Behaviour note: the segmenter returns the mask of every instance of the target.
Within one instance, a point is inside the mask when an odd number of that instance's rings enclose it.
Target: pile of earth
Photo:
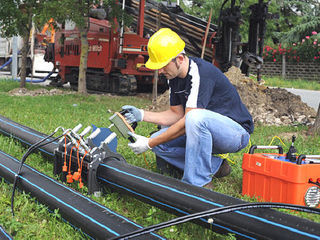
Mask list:
[[[29,90],[25,88],[17,88],[10,91],[9,90],[9,95],[14,96],[46,96],[59,95],[70,94],[75,92],[64,91],[64,90],[53,88],[55,89],[48,90],[44,88],[41,88],[33,90]]]
[[[258,83],[258,82],[242,74],[239,68],[232,67],[225,74],[234,86],[236,87],[243,102],[247,107],[252,116],[255,123],[259,123],[267,125],[294,125],[301,124],[308,125],[313,124],[316,115],[316,111],[303,102],[301,101],[301,97],[293,94],[284,89],[276,88],[270,88]],[[155,111],[163,111],[169,107],[169,93],[168,91],[158,97],[154,103],[145,109]]]

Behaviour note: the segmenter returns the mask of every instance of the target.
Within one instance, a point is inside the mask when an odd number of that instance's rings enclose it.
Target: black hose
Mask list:
[[[27,158],[32,152],[38,148],[42,147],[46,145],[55,141],[63,136],[63,134],[53,139],[46,143],[42,144],[41,144],[49,138],[53,136],[56,132],[55,130],[54,132],[41,140],[32,145],[23,156],[21,159],[21,162],[17,173],[14,178],[13,187],[11,198],[11,208],[12,216],[14,216],[14,198],[15,192],[20,174],[21,174],[21,170],[24,163]]]
[[[289,204],[279,203],[266,203],[249,203],[239,204],[223,207],[208,210],[180,217],[161,223],[137,230],[133,232],[121,235],[121,236],[114,237],[109,240],[127,239],[140,236],[144,234],[148,233],[164,228],[183,223],[196,219],[204,217],[227,213],[235,211],[250,209],[257,208],[278,208],[287,209],[306,212],[309,213],[320,214],[320,209],[303,206]],[[209,218],[208,221],[209,223]]]

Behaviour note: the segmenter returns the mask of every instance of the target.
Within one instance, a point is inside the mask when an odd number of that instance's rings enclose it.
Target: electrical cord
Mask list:
[[[183,223],[200,218],[220,214],[229,213],[235,211],[250,209],[259,208],[280,208],[301,211],[309,213],[320,214],[320,209],[303,206],[289,204],[279,203],[245,203],[223,207],[208,210],[180,217],[158,224],[147,227],[125,234],[115,237],[109,239],[112,240],[127,239],[140,236],[144,234],[152,232],[160,229],[179,224]],[[213,219],[208,218],[208,223],[213,222]]]
[[[11,208],[12,216],[14,216],[14,198],[15,192],[19,177],[21,173],[22,167],[28,156],[36,149],[51,143],[57,140],[63,136],[65,135],[63,134],[43,144],[42,143],[54,135],[61,127],[59,127],[55,129],[55,131],[43,139],[37,142],[31,146],[23,156],[21,159],[20,165],[18,171],[15,175],[13,185],[13,189],[11,199]]]

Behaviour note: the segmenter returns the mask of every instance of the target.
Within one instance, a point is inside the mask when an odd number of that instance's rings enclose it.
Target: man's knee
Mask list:
[[[200,126],[204,123],[206,118],[205,119],[204,111],[207,111],[203,109],[194,109],[190,111],[186,114],[186,127],[195,126]]]
[[[167,126],[166,128],[162,128],[158,131],[152,133],[150,137],[151,138],[153,138],[163,133],[164,132],[169,128]]]

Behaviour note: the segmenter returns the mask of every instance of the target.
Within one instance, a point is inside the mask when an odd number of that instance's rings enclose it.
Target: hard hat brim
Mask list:
[[[150,69],[153,70],[158,70],[166,66],[172,59],[168,60],[169,61],[158,63],[160,62],[153,62],[149,59],[146,63],[145,66]]]

